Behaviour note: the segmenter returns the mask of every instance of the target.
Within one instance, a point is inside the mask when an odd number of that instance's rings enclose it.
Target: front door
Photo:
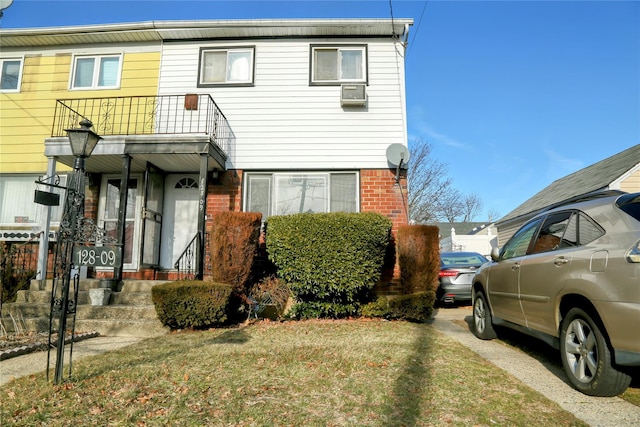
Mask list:
[[[161,248],[160,253],[160,264],[163,269],[173,269],[175,263],[196,234],[198,227],[198,174],[169,174],[165,180],[165,190]]]
[[[127,190],[128,194],[126,210],[125,229],[125,244],[123,250],[123,269],[129,271],[134,271],[138,269],[139,263],[139,241],[140,235],[139,228],[139,215],[141,203],[141,198],[140,185],[141,177],[132,175],[128,181]],[[120,195],[121,177],[114,175],[105,175],[102,182],[100,200],[98,220],[99,220],[99,226],[103,227],[109,236],[117,237],[118,216],[118,212],[120,201]]]

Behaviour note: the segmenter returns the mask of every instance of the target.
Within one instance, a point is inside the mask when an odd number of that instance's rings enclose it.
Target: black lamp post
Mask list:
[[[56,278],[62,285],[60,298],[52,301],[52,310],[59,314],[57,345],[57,353],[54,383],[59,384],[63,378],[64,349],[68,315],[73,313],[75,319],[76,299],[70,301],[69,296],[71,281],[71,274],[73,262],[73,250],[74,244],[78,243],[78,224],[84,216],[84,203],[85,159],[90,156],[101,137],[91,130],[92,124],[88,119],[84,119],[80,122],[81,128],[66,130],[74,157],[73,170],[67,188],[67,196],[65,202],[62,220],[60,226],[58,244],[56,255],[56,268],[59,272],[54,273],[54,282]],[[77,276],[73,279],[77,289]],[[53,283],[55,289],[59,283]],[[76,293],[74,298],[78,298]]]

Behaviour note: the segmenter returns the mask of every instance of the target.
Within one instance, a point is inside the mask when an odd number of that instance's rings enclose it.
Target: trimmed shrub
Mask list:
[[[387,247],[390,241],[392,223],[388,218],[376,213],[340,213],[312,214],[306,213],[286,216],[278,216],[270,217],[267,224],[266,245],[268,256],[278,269],[278,274],[289,286],[301,306],[293,308],[292,315],[303,317],[344,317],[358,314],[361,302],[368,302],[371,298],[372,289],[379,280]]]
[[[390,320],[405,320],[413,322],[426,322],[432,318],[435,299],[435,292],[431,291],[426,291],[407,295],[403,295],[392,297],[380,297],[375,301],[363,306],[362,311],[363,316],[379,318],[384,318]]]
[[[234,295],[232,285],[210,282],[185,280],[165,283],[152,287],[152,300],[155,306],[158,317],[163,324],[173,329],[199,329],[227,324],[232,320],[232,314],[238,311],[239,304]]]
[[[219,212],[213,214],[213,224],[209,232],[212,269],[212,278],[214,282],[230,284],[237,293],[243,295],[247,293],[245,287],[250,277],[253,264],[258,248],[262,214],[253,212]]]
[[[436,226],[421,225],[399,226],[397,244],[398,256],[401,273],[402,294],[411,294],[436,290],[438,286],[438,276],[440,269],[440,262],[439,241],[438,237],[439,231]]]

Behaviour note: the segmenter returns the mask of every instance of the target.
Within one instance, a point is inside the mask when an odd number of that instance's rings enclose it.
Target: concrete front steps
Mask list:
[[[104,336],[151,337],[165,334],[170,330],[163,326],[158,319],[151,297],[151,287],[165,281],[135,280],[123,280],[121,289],[117,292],[111,292],[107,306],[91,305],[90,289],[100,289],[99,279],[82,279],[79,284],[78,299],[75,328],[76,333],[96,332]],[[29,290],[19,291],[16,302],[3,304],[2,309],[2,324],[9,333],[14,332],[15,324],[28,331],[39,332],[47,332],[49,328],[49,322],[51,291],[52,281],[47,281],[44,289],[40,289],[40,281],[33,281]],[[57,329],[57,318],[54,318],[53,327]],[[69,316],[67,326],[71,327],[71,316]]]

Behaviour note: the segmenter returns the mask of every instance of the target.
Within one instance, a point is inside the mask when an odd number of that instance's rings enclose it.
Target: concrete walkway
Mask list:
[[[616,397],[607,398],[587,396],[575,390],[566,381],[566,375],[561,367],[554,367],[546,366],[536,359],[523,352],[512,349],[496,341],[486,341],[476,338],[469,329],[461,326],[451,320],[472,321],[472,312],[471,307],[439,308],[433,324],[440,331],[453,338],[487,360],[515,377],[531,388],[537,391],[549,399],[559,404],[562,408],[593,427],[613,427],[640,426],[640,408]]]
[[[10,381],[16,378],[33,374],[47,370],[47,351],[39,351],[0,361],[0,386],[4,385]],[[145,338],[131,337],[97,337],[74,343],[73,348],[73,357],[72,362],[78,361],[85,357],[95,355],[114,350],[133,344],[140,341]],[[54,378],[56,353],[54,348],[51,353],[51,359],[49,365],[50,373],[50,380]],[[68,351],[69,347],[67,344],[64,359],[65,365],[68,363],[69,357]],[[68,370],[65,368],[64,376],[68,376]]]

